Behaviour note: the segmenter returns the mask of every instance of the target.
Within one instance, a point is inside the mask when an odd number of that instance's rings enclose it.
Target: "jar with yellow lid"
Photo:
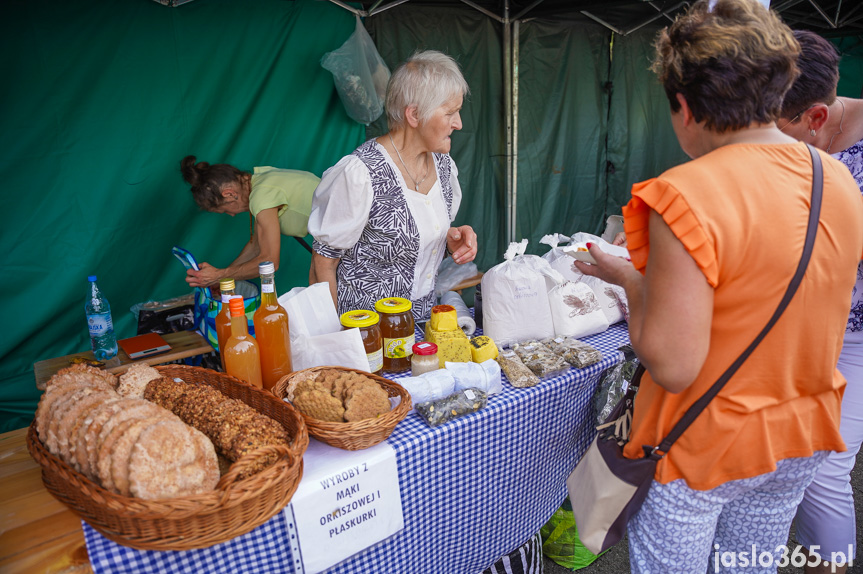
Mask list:
[[[352,328],[358,328],[360,332],[369,364],[368,372],[379,375],[383,367],[383,342],[379,315],[373,311],[367,310],[355,310],[344,313],[340,316],[340,322],[345,329]]]
[[[408,299],[396,297],[379,299],[375,304],[375,309],[380,315],[380,325],[383,341],[383,369],[392,372],[402,372],[411,368],[411,360],[412,348],[415,341],[414,321],[411,311],[412,303]]]

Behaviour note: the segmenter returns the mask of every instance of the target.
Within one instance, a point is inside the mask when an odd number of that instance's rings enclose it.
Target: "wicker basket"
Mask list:
[[[360,450],[377,444],[388,438],[397,424],[406,417],[412,406],[410,394],[400,385],[386,378],[356,369],[334,366],[321,366],[298,371],[284,377],[277,382],[272,391],[276,396],[290,400],[293,398],[293,390],[297,383],[322,370],[336,370],[359,373],[372,379],[385,389],[390,397],[400,397],[400,402],[387,413],[378,417],[354,422],[332,422],[319,420],[300,412],[306,423],[310,435],[329,445],[347,450]]]
[[[308,445],[308,432],[301,416],[294,408],[270,394],[228,375],[207,369],[177,365],[156,366],[163,376],[180,378],[187,382],[207,383],[231,398],[240,400],[283,425],[293,439],[289,446],[279,445],[263,447],[234,462],[213,491],[191,496],[160,500],[146,500],[121,496],[103,488],[48,451],[38,438],[35,422],[31,423],[27,437],[27,445],[31,455],[42,467],[42,479],[47,490],[104,536],[120,544],[143,550],[185,550],[206,547],[229,540],[246,533],[267,521],[288,504],[302,477],[302,455]],[[237,479],[260,456],[277,456],[276,463],[245,479]]]

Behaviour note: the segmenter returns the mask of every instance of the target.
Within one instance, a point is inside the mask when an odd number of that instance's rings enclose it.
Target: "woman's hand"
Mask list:
[[[222,277],[222,269],[216,268],[205,262],[199,265],[200,270],[196,271],[191,269],[187,270],[186,282],[192,287],[206,287],[217,283]]]
[[[470,262],[475,259],[477,251],[477,236],[471,226],[467,225],[457,227],[452,227],[448,230],[446,240],[447,248],[456,264],[462,264]]]
[[[627,244],[627,240],[625,232],[621,231],[616,234],[612,242],[612,245],[625,247]]]
[[[635,269],[630,260],[606,253],[594,243],[587,243],[588,250],[595,260],[597,264],[591,264],[576,260],[572,261],[574,270],[587,275],[597,277],[605,281],[626,288],[628,282],[641,280],[641,274]]]

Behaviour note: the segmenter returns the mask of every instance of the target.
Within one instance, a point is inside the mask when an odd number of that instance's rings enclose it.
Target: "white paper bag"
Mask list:
[[[573,267],[573,258],[566,254],[561,244],[571,242],[571,237],[561,234],[551,234],[543,237],[539,242],[548,245],[552,248],[548,252],[542,255],[542,258],[549,262],[550,266],[561,274],[566,281],[578,281],[584,275]]]
[[[554,326],[548,301],[549,284],[554,285],[563,282],[563,277],[549,266],[548,262],[535,255],[523,255],[527,245],[526,239],[519,243],[511,243],[504,256],[505,261],[486,272],[482,280],[483,308],[483,333],[491,338],[500,346],[506,346],[522,340],[546,338],[554,334]]]
[[[328,283],[317,283],[307,288],[297,287],[279,297],[278,301],[288,312],[293,369],[296,371],[316,366],[339,366],[369,371],[369,364],[359,329],[355,328],[343,331],[330,292]]]
[[[622,287],[608,283],[596,277],[584,275],[580,280],[592,289],[598,300],[601,308],[607,319],[609,324],[614,324],[625,319],[624,311],[627,309],[627,301],[624,289]]]
[[[602,332],[609,328],[609,323],[594,292],[587,284],[579,282],[567,282],[552,289],[549,293],[549,302],[553,318],[555,334],[559,336],[565,336],[578,338]]]

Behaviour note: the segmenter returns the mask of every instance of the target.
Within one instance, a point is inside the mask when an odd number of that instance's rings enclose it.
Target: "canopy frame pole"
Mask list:
[[[842,27],[847,25],[863,18],[863,14],[858,15],[853,18],[852,17],[859,9],[863,8],[863,4],[860,4],[848,11],[844,19],[841,23]]]
[[[516,215],[515,192],[513,177],[513,138],[512,111],[513,107],[512,50],[512,24],[509,18],[509,0],[504,0],[503,15],[503,44],[504,56],[503,60],[504,70],[504,103],[506,142],[506,168],[505,197],[507,220],[506,236],[508,244],[514,241],[516,230]]]
[[[823,9],[822,9],[820,5],[813,0],[809,0],[809,2],[815,9],[831,27],[835,29],[837,26],[837,24],[833,22]],[[841,7],[841,1],[840,4]]]
[[[410,0],[395,0],[379,8],[378,7],[384,0],[379,0],[372,6],[368,12],[368,15],[371,16],[376,15],[385,11],[389,9],[405,3]]]
[[[612,31],[619,35],[624,36],[626,35],[624,31],[618,29],[612,25],[598,17],[586,11],[579,11],[584,15],[593,20]]]
[[[504,22],[504,20],[507,16],[503,18],[479,5],[469,0],[460,0],[465,4],[499,22]],[[508,14],[508,0],[506,0],[507,6],[505,9],[505,14]]]
[[[661,18],[664,17],[671,19],[669,15],[672,12],[685,5],[689,5],[689,0],[684,0],[671,7],[664,10],[662,10],[652,2],[648,2],[648,4],[659,12],[659,13],[647,19],[630,29],[625,31],[623,35],[627,35],[632,33],[652,22]]]
[[[368,16],[367,12],[363,10],[357,9],[345,3],[340,0],[328,0],[332,3],[342,8],[359,16],[364,17]]]
[[[522,19],[525,14],[543,2],[545,0],[535,0],[532,4],[528,6],[523,10],[515,16],[513,18],[514,21],[518,21]]]
[[[517,206],[517,194],[518,148],[519,94],[519,48],[520,22],[517,18],[513,23],[512,41],[512,60],[511,83],[512,96],[510,113],[512,117],[512,151],[511,155],[512,169],[512,237],[511,242],[519,240],[516,236]]]

